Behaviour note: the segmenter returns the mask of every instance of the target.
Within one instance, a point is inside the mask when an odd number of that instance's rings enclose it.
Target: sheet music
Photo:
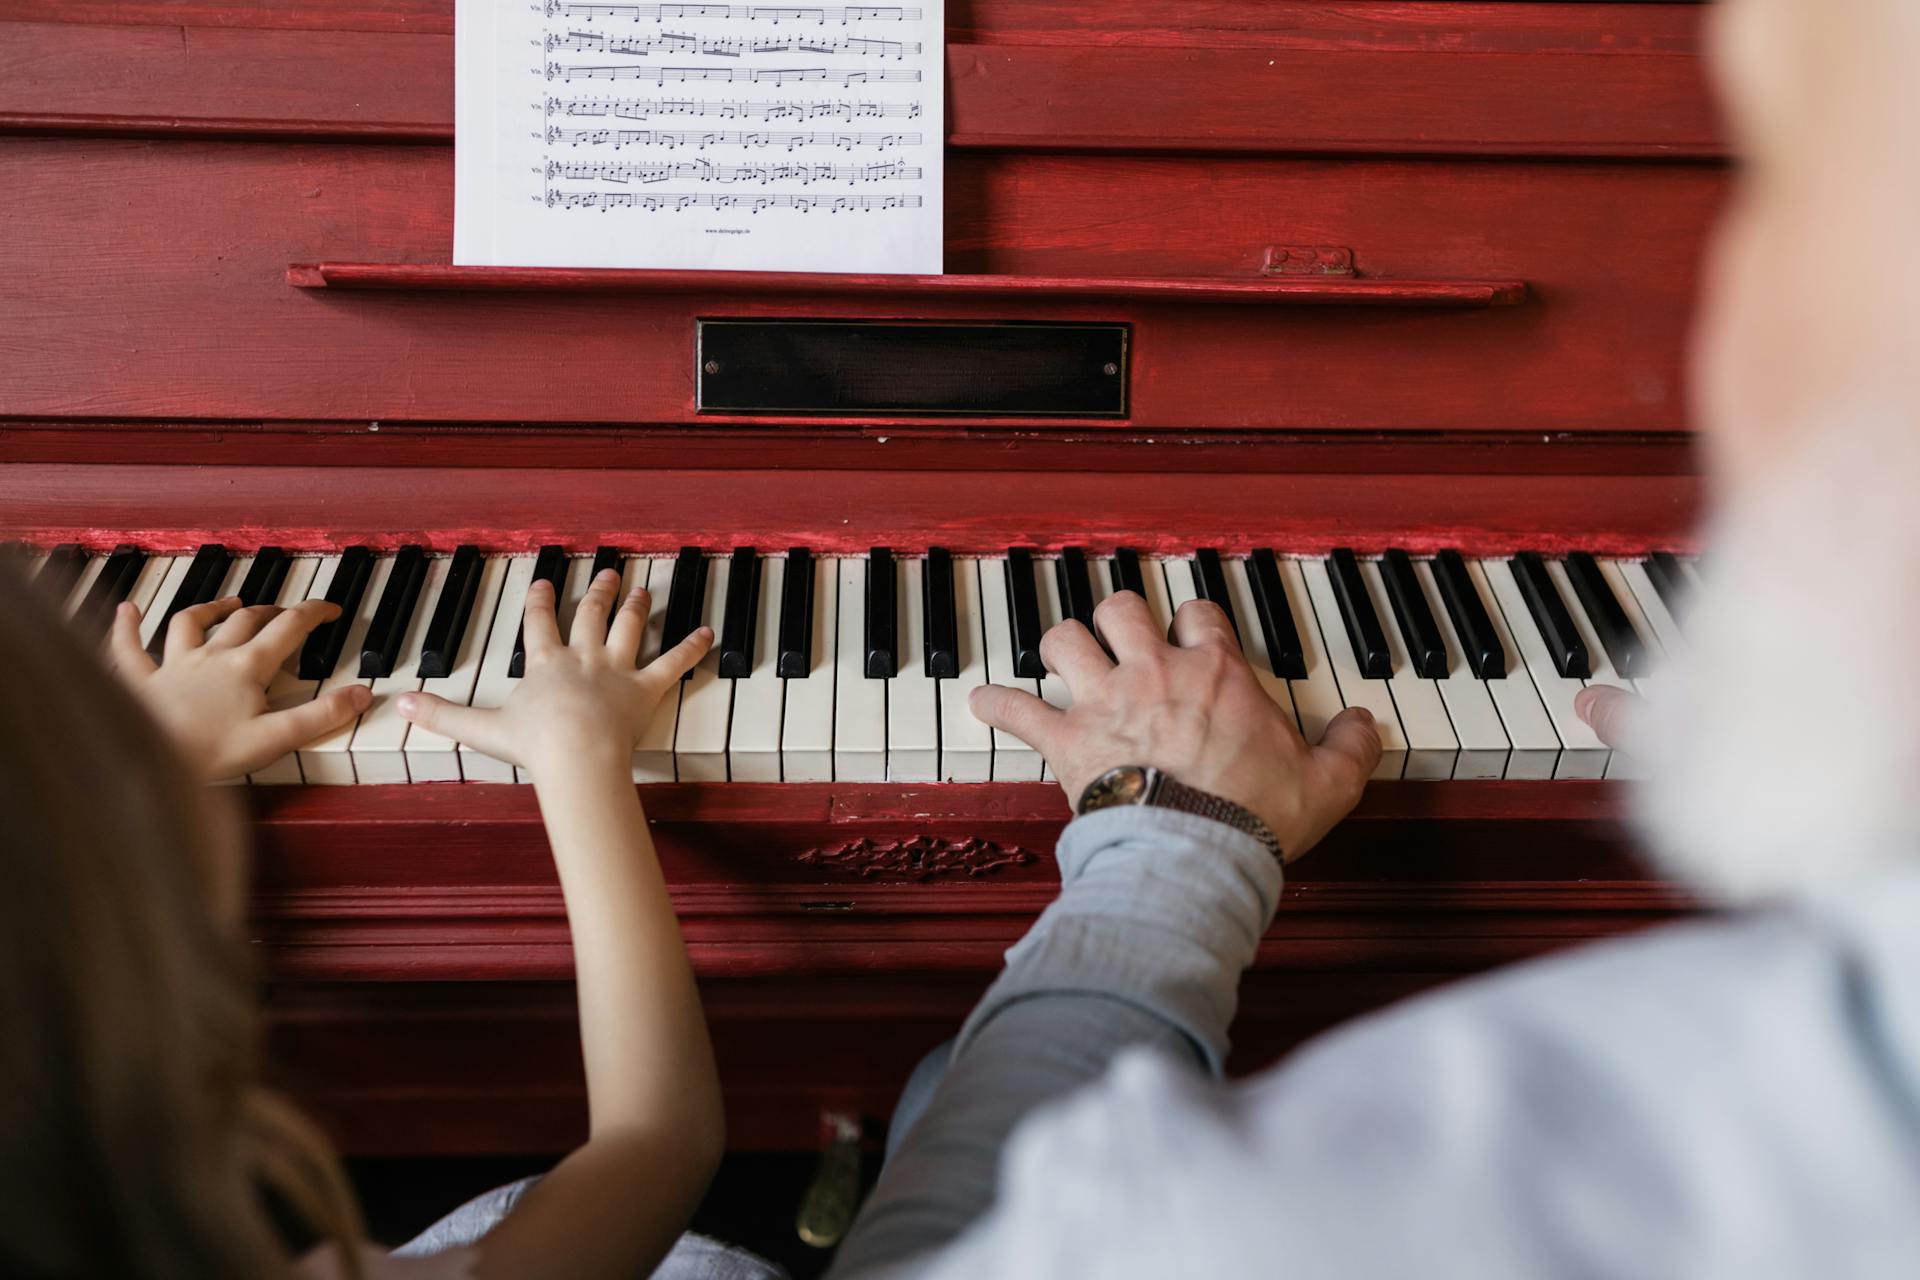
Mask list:
[[[466,265],[681,268],[805,271],[937,273],[943,269],[944,0],[918,0],[914,5],[805,6],[587,3],[570,0],[458,0],[456,12],[456,178],[454,263]]]

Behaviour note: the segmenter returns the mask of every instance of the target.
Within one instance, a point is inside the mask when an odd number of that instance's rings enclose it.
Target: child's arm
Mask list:
[[[530,589],[525,617],[526,676],[504,706],[494,711],[458,706],[424,695],[404,695],[399,709],[407,719],[531,771],[561,881],[573,940],[590,1115],[589,1141],[558,1165],[479,1246],[478,1275],[566,1278],[646,1275],[665,1256],[698,1204],[724,1148],[723,1116],[715,1068],[696,989],[630,771],[633,741],[658,702],[709,648],[713,635],[705,627],[643,670],[634,667],[647,612],[646,592],[632,593],[607,625],[620,581],[610,570],[597,578],[576,611],[570,644],[559,641],[551,589],[539,582]]]

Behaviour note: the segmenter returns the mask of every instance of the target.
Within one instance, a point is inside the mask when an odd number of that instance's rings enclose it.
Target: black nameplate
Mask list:
[[[695,372],[701,413],[842,415],[926,415],[1123,417],[1127,411],[1129,329],[1125,324],[987,323],[928,324],[889,322],[698,319]]]

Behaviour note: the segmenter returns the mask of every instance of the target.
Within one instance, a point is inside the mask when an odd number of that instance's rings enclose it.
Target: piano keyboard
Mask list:
[[[127,546],[99,554],[69,543],[29,557],[28,573],[81,626],[100,633],[120,600],[143,609],[142,637],[157,653],[169,618],[182,608],[231,594],[252,605],[322,598],[341,605],[341,617],[317,631],[267,691],[272,706],[290,706],[350,680],[369,684],[376,698],[358,721],[251,775],[255,785],[524,781],[514,767],[400,720],[393,695],[419,689],[477,706],[499,706],[522,674],[521,610],[533,580],[554,582],[563,635],[593,574],[608,567],[652,594],[642,661],[706,624],[717,643],[641,731],[632,760],[635,781],[1032,781],[1046,777],[1040,756],[966,712],[969,690],[990,681],[1027,689],[1063,708],[1072,695],[1040,662],[1039,637],[1063,618],[1089,619],[1099,601],[1120,588],[1138,591],[1163,627],[1187,599],[1215,600],[1231,617],[1246,659],[1268,695],[1316,741],[1330,718],[1351,705],[1373,712],[1386,749],[1375,777],[1420,779],[1624,777],[1630,770],[1573,713],[1574,696],[1589,683],[1656,689],[1665,658],[1685,645],[1679,620],[1697,580],[1694,564],[1663,551],[1640,560],[1516,553],[1511,559],[1352,554],[1295,557],[1260,548],[1242,559],[1204,548],[1182,558],[1014,548],[999,557],[876,548],[864,557],[687,548],[672,556],[628,555],[608,546],[584,556],[551,545],[532,555],[487,555],[468,545],[449,555],[358,546],[330,556],[205,546],[192,555],[150,555]]]

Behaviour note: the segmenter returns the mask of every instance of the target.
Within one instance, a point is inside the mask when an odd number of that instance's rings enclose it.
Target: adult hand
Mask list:
[[[1141,595],[1121,591],[1098,604],[1093,621],[1113,654],[1111,658],[1082,623],[1069,620],[1050,629],[1040,643],[1045,666],[1066,682],[1074,700],[1065,712],[1028,693],[991,685],[975,690],[969,705],[979,719],[1022,740],[1042,754],[1072,803],[1077,801],[1088,783],[1110,768],[1129,764],[1155,766],[1184,783],[1237,803],[1261,817],[1276,834],[1288,861],[1306,852],[1356,804],[1382,749],[1370,715],[1355,707],[1333,719],[1320,745],[1308,746],[1291,717],[1272,701],[1252,675],[1224,612],[1212,602],[1192,601],[1180,606],[1173,623],[1174,645],[1160,634]]]
[[[1613,686],[1591,685],[1577,694],[1574,703],[1575,712],[1607,746],[1616,750],[1626,750],[1633,737],[1632,723],[1645,713],[1646,705],[1642,698]]]
[[[473,708],[424,693],[402,694],[397,706],[403,718],[502,761],[528,769],[537,779],[556,770],[599,767],[628,771],[635,743],[660,701],[711,647],[713,632],[703,626],[643,668],[635,668],[648,613],[649,595],[643,588],[631,592],[615,611],[621,575],[606,569],[596,577],[576,609],[568,642],[560,639],[552,586],[537,580],[528,590],[523,622],[526,673],[500,708]]]
[[[338,617],[338,606],[311,600],[288,608],[266,605],[243,608],[238,598],[225,598],[180,610],[168,623],[161,661],[157,664],[140,641],[141,611],[131,603],[121,603],[114,617],[108,651],[111,664],[170,735],[205,781],[233,779],[265,765],[355,719],[372,701],[368,688],[357,683],[283,710],[270,709],[265,691],[277,672],[315,628]]]

